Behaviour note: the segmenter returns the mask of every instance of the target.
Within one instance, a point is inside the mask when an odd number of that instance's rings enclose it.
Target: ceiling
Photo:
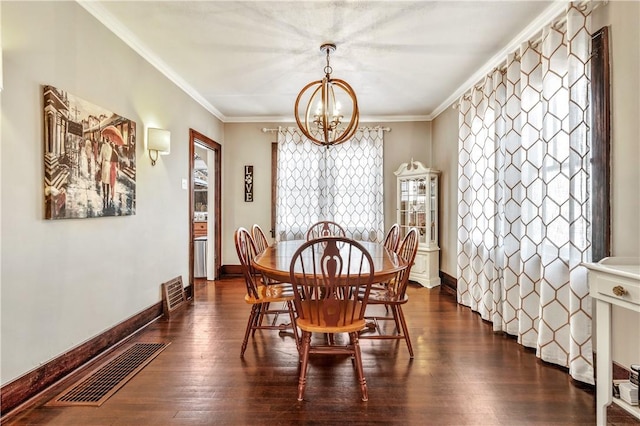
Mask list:
[[[331,55],[332,77],[347,81],[356,92],[362,121],[416,121],[432,119],[473,83],[496,62],[534,24],[552,14],[565,2],[533,1],[449,1],[78,1],[82,6],[223,122],[293,121],[293,107],[297,94],[308,83],[322,78],[326,57],[318,47],[329,40],[337,45],[337,51]]]

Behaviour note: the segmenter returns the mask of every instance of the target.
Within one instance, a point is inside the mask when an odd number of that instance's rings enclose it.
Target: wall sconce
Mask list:
[[[170,153],[170,131],[161,129],[153,128],[148,128],[147,141],[147,147],[151,161],[152,166],[156,166],[155,165],[159,155],[166,155]]]

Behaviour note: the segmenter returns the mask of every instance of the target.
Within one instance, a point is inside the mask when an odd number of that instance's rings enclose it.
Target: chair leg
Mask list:
[[[414,355],[411,342],[408,328],[403,312],[402,308],[399,304],[393,308],[397,313],[396,315],[399,319],[401,324],[402,330],[403,335],[407,345],[410,356],[410,358],[414,358]]]
[[[276,326],[279,315],[279,313],[277,310],[274,314],[271,325],[274,326]],[[289,308],[287,306],[287,302],[283,302],[283,305],[281,310],[285,310],[285,308]]]
[[[391,308],[392,313],[396,328],[397,333],[401,333],[402,331],[402,327],[399,320],[398,314],[396,309],[398,305],[392,305]],[[384,305],[388,308],[390,306],[388,305]]]
[[[259,314],[258,312],[259,306],[254,304],[252,307],[250,315],[248,320],[244,338],[241,349],[241,357],[243,357],[245,351],[248,343],[249,336],[253,328],[255,334],[255,330],[254,326],[256,321]]]
[[[262,326],[263,321],[265,314],[265,313],[269,308],[269,302],[267,302],[260,305],[259,306],[259,314],[256,318],[255,327],[257,327],[253,329],[252,337],[255,337],[255,335],[257,328],[258,327]]]
[[[297,350],[298,350],[299,354],[301,349],[301,344],[300,337],[298,331],[297,324],[296,326],[295,312],[292,301],[287,301],[286,303],[288,310],[291,322],[292,332],[293,332]]]
[[[297,401],[303,401],[304,393],[306,385],[306,378],[308,363],[311,339],[311,332],[302,331],[302,350],[300,355],[301,361],[299,379],[298,388],[298,392]]]
[[[357,332],[351,332],[349,334],[352,346],[353,346],[356,368],[357,373],[362,395],[362,401],[368,401],[368,391],[365,377],[364,376],[363,365],[359,343],[358,334]]]
[[[261,312],[260,305],[258,305],[258,312],[257,316],[254,317],[254,320],[252,326],[252,331],[251,336],[255,338],[256,328],[259,324],[261,315],[260,312]]]

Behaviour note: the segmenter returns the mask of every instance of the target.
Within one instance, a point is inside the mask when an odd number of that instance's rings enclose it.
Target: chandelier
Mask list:
[[[330,65],[330,54],[336,50],[336,45],[332,43],[325,43],[320,46],[320,50],[326,53],[325,77],[321,80],[314,81],[306,85],[297,96],[294,113],[297,125],[305,136],[314,143],[327,147],[341,143],[351,138],[357,129],[359,121],[359,113],[356,94],[349,84],[343,80],[331,78],[332,69]],[[345,122],[345,115],[349,118]]]

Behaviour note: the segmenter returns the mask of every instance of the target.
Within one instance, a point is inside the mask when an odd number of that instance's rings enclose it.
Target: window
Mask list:
[[[343,226],[349,236],[355,239],[381,242],[384,236],[383,193],[382,129],[358,131],[352,140],[329,148],[317,146],[309,141],[294,127],[280,131],[277,154],[276,209],[276,238],[283,240],[304,238],[308,225],[321,220],[332,220]]]

